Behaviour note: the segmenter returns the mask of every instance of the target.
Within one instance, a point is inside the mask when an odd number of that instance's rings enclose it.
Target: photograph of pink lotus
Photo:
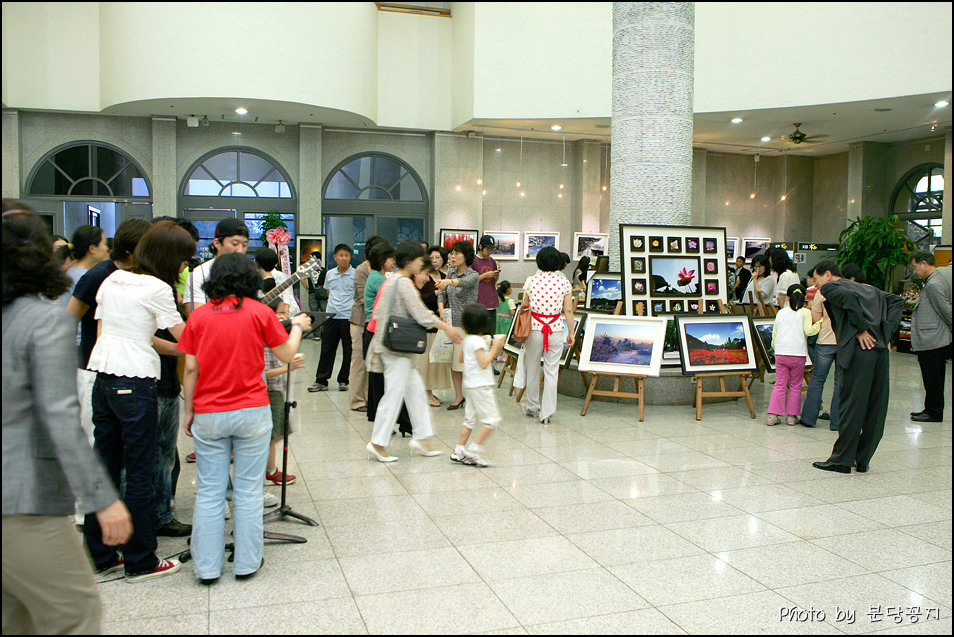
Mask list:
[[[649,256],[650,274],[650,286],[651,294],[661,296],[691,296],[700,294],[699,278],[700,266],[700,257],[676,256]]]

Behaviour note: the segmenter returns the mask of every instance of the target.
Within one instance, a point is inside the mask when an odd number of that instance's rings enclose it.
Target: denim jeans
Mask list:
[[[839,427],[838,407],[839,403],[839,379],[840,373],[835,362],[837,345],[815,344],[815,354],[813,360],[812,377],[807,390],[801,418],[802,422],[809,425],[815,425],[817,421],[824,387],[830,370],[834,365],[834,385],[831,405],[829,410],[830,418],[830,428],[837,431]]]
[[[191,546],[196,577],[204,580],[221,576],[225,555],[225,518],[226,494],[229,483],[230,457],[234,451],[233,476],[233,517],[235,550],[234,571],[236,575],[250,574],[260,567],[264,545],[263,510],[263,483],[272,428],[270,409],[268,405],[225,412],[196,414],[192,428],[195,447],[198,491],[196,496]]]
[[[177,450],[177,440],[179,424],[179,398],[159,396],[158,401],[159,418],[158,423],[158,440],[156,462],[155,485],[155,524],[157,529],[173,521],[174,517],[171,501],[174,495],[173,486],[173,473],[176,462]]]
[[[125,486],[123,500],[130,513],[134,531],[132,536],[123,548],[126,575],[134,575],[152,571],[159,564],[155,553],[157,542],[155,532],[154,490],[158,423],[157,389],[155,379],[122,377],[99,373],[93,387],[92,399],[95,448],[118,491],[121,484],[121,475],[125,470]],[[84,533],[92,558],[97,569],[108,567],[117,560],[117,548],[102,544],[101,529],[94,513],[85,517]]]

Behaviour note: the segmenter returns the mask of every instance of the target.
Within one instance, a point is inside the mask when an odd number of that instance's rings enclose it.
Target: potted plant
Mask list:
[[[903,231],[899,230],[899,218],[895,215],[881,217],[868,215],[854,220],[840,235],[841,244],[838,250],[838,261],[841,266],[850,263],[858,264],[865,273],[869,284],[886,291],[895,268],[907,264],[916,247]]]
[[[263,223],[262,232],[260,239],[263,245],[268,245],[268,240],[266,236],[266,231],[276,228],[282,228],[287,230],[287,226],[281,218],[281,214],[275,210],[269,210],[264,215],[262,219]]]

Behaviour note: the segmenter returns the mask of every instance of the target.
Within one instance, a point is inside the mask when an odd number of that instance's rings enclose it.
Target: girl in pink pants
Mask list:
[[[767,414],[767,425],[772,426],[779,423],[781,416],[786,415],[787,425],[796,425],[799,421],[801,406],[801,388],[805,365],[808,354],[807,337],[819,333],[821,321],[813,324],[811,313],[804,305],[805,291],[801,285],[796,284],[789,287],[787,291],[789,306],[781,309],[776,316],[773,329],[772,344],[775,353],[776,379]]]

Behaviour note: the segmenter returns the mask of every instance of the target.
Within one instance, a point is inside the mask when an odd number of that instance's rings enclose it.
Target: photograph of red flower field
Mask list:
[[[698,323],[685,326],[687,351],[690,364],[695,365],[746,365],[749,361],[744,328],[742,321],[734,322],[704,323]]]

